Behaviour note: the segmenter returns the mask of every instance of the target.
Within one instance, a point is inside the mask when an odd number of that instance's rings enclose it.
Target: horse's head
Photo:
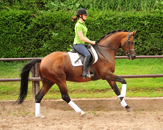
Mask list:
[[[132,60],[136,58],[134,46],[134,34],[136,33],[136,29],[135,31],[127,33],[129,34],[127,35],[126,36],[126,37],[121,40],[121,46],[122,48],[125,52],[128,57],[129,60]]]

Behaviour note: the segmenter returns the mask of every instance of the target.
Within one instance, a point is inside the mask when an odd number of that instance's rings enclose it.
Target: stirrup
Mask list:
[[[85,78],[90,78],[95,75],[85,72],[84,71],[82,75],[84,79]]]

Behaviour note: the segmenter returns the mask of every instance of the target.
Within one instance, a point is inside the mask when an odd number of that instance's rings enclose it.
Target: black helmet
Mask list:
[[[77,10],[76,15],[77,16],[84,14],[84,15],[88,15],[87,10],[83,8],[81,8]]]

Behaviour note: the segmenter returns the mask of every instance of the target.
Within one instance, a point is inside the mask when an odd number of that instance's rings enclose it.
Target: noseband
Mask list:
[[[123,47],[127,44],[125,43],[128,43],[127,47],[127,51],[125,52],[128,56],[129,55],[133,53],[134,54],[135,53],[135,49],[130,49],[131,45],[135,42],[131,41],[130,42],[130,38],[134,39],[133,35],[132,37],[131,34],[129,31],[128,38],[126,41],[121,47]]]

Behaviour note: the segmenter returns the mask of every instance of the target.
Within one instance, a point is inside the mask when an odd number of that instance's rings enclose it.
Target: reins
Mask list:
[[[134,40],[134,37],[131,37],[131,33],[129,31],[128,38],[125,42],[121,47],[121,48],[126,45],[127,41],[128,42],[127,51],[126,52],[124,51],[120,51],[122,50],[112,48],[107,46],[102,45],[98,45],[98,42],[96,45],[102,47],[108,48],[112,50],[126,54],[129,52],[134,51],[136,50],[132,50],[130,49],[130,45],[131,43],[130,38],[133,38]],[[101,55],[105,58],[105,57],[99,49],[99,47],[98,48],[98,49]],[[129,46],[129,50],[128,48]]]
[[[127,53],[118,49],[116,49],[109,47],[101,45],[99,45],[97,46],[108,48],[112,50],[124,53]]]

